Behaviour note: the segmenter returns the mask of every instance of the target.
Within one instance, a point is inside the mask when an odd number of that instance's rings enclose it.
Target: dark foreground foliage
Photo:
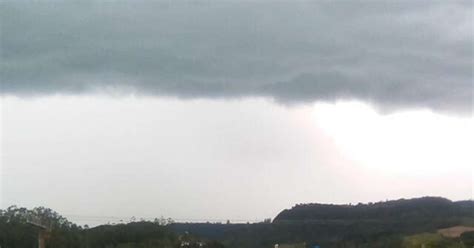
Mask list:
[[[460,238],[463,243],[466,247],[474,247],[474,231],[470,231],[472,232],[468,232],[461,234],[461,236]]]
[[[134,222],[126,224],[108,225],[104,225],[92,228],[84,228],[74,224],[50,209],[41,207],[30,210],[23,208],[19,208],[12,206],[5,210],[0,210],[0,248],[30,248],[37,247],[37,240],[38,228],[28,223],[32,219],[38,219],[52,230],[46,244],[46,248],[175,248],[180,247],[184,243],[190,248],[198,247],[209,248],[222,248],[223,246],[216,241],[212,241],[195,237],[191,235],[179,235],[173,232],[167,227],[154,222]]]

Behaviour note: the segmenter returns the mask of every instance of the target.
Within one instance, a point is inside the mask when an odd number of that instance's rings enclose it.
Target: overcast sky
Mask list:
[[[69,2],[61,1],[0,1],[1,161],[0,208],[14,204],[31,207],[44,204],[80,222],[103,220],[104,216],[165,216],[177,219],[220,219],[249,220],[273,217],[281,210],[303,202],[353,203],[437,194],[455,200],[473,198],[472,156],[469,148],[473,146],[473,2],[469,1],[322,1],[180,1],[106,1]]]

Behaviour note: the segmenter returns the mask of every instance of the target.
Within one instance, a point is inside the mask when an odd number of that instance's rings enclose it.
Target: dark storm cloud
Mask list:
[[[381,107],[422,107],[459,112],[471,111],[473,98],[472,73],[473,60],[472,1],[360,1],[272,2],[131,2],[123,2],[2,2],[0,10],[1,26],[1,75],[3,95],[79,94],[104,90],[184,97],[234,97],[257,96],[271,97],[283,102],[305,102],[318,100],[357,99],[372,102]]]

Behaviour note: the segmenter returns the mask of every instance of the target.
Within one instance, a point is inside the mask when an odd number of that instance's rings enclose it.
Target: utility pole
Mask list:
[[[38,219],[30,219],[32,220],[28,220],[27,223],[33,226],[38,229],[38,248],[44,248],[46,247],[45,244],[46,239],[49,238],[51,232],[51,228],[45,225]]]

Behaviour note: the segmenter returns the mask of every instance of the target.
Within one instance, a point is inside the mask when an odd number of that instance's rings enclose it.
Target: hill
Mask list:
[[[454,202],[444,198],[436,197],[421,197],[423,198],[403,199],[381,202],[364,204],[360,203],[356,205],[345,205],[323,204],[314,203],[310,204],[299,204],[288,210],[284,210],[275,217],[274,223],[289,222],[311,222],[326,221],[330,220],[335,221],[339,220],[344,221],[356,221],[360,220],[369,221],[394,221],[402,219],[409,221],[424,219],[428,220],[433,219],[448,219],[462,217],[474,217],[474,201],[464,201]]]
[[[413,235],[421,233],[435,233],[438,229],[461,225],[474,226],[474,201],[464,201],[454,202],[447,199],[436,197],[424,197],[412,199],[403,199],[374,203],[351,205],[319,204],[320,203],[299,204],[290,209],[284,210],[276,216],[272,223],[262,223],[243,225],[177,223],[170,227],[177,232],[188,232],[196,235],[220,240],[229,247],[245,247],[250,248],[271,247],[276,243],[298,243],[305,242],[310,245],[318,245],[325,247],[400,247],[407,243],[405,236]]]

